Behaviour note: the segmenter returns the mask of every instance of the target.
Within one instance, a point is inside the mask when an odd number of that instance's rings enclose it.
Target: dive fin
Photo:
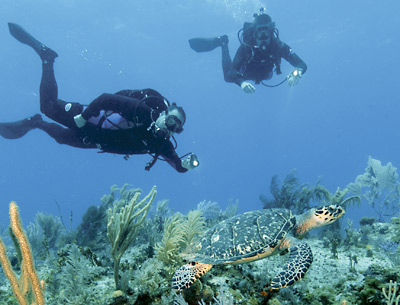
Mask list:
[[[0,136],[7,139],[17,139],[22,137],[26,134],[31,130],[37,127],[37,123],[42,120],[41,114],[37,114],[32,117],[24,119],[19,121],[7,123],[0,123]]]
[[[8,23],[10,34],[16,39],[20,42],[29,46],[32,47],[41,58],[43,60],[54,61],[55,58],[59,55],[54,51],[46,46],[36,39],[23,28],[17,24],[13,23]]]
[[[224,36],[220,36],[212,38],[193,38],[189,40],[190,47],[195,51],[198,52],[206,52],[211,51],[220,46],[225,45],[228,43],[228,36],[226,35],[222,35]]]
[[[10,34],[16,39],[22,43],[30,46],[36,50],[37,49],[41,48],[42,44],[31,35],[24,29],[20,26],[14,23],[8,23]]]

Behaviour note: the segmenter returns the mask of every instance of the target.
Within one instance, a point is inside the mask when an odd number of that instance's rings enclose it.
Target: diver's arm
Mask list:
[[[245,80],[243,77],[243,74],[239,72],[244,63],[246,58],[247,48],[246,46],[241,45],[238,49],[233,60],[232,65],[231,73],[230,74],[231,82],[235,82],[239,87]]]
[[[168,163],[170,165],[178,172],[183,173],[188,171],[188,169],[183,167],[182,165],[182,161],[177,154],[174,148],[172,143],[168,140],[166,140],[167,142],[162,151],[161,155]]]
[[[301,70],[302,74],[306,73],[307,67],[307,66],[305,62],[285,43],[281,42],[282,46],[281,47],[281,56],[287,61],[294,67]]]
[[[136,110],[140,103],[141,102],[137,99],[115,94],[104,93],[97,98],[91,102],[81,115],[83,119],[87,120],[92,117],[95,117],[99,115],[101,110],[117,112],[122,116],[128,119],[134,115]]]
[[[131,98],[135,98],[139,100],[141,100],[144,98],[151,97],[155,97],[163,99],[164,98],[159,92],[155,90],[150,88],[145,88],[147,89],[134,89],[136,90],[128,89],[122,90],[115,93],[115,94],[120,95],[126,96]]]

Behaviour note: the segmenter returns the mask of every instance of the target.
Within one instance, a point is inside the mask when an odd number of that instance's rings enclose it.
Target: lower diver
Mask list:
[[[43,114],[59,124],[44,121],[40,114],[15,122],[0,123],[0,135],[7,139],[14,139],[21,138],[31,130],[36,128],[42,130],[59,143],[79,148],[90,149],[99,149],[103,152],[125,155],[126,159],[131,155],[138,154],[150,154],[153,158],[144,169],[149,170],[160,157],[167,162],[178,172],[185,172],[198,166],[199,164],[196,154],[190,153],[183,159],[178,156],[175,150],[177,145],[171,142],[171,138],[175,140],[174,135],[182,132],[186,117],[185,111],[174,103],[170,104],[168,100],[154,89],[130,90],[124,90],[111,94],[105,93],[101,95],[86,106],[79,103],[66,102],[58,98],[58,89],[54,72],[54,62],[58,54],[37,40],[20,26],[9,22],[9,29],[12,36],[22,43],[32,47],[39,56],[42,62],[42,75],[40,87],[40,109]]]

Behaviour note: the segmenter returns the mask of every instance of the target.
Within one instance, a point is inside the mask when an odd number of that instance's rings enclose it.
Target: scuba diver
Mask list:
[[[307,71],[307,66],[293,50],[285,43],[279,39],[279,32],[270,16],[264,12],[263,7],[258,14],[254,14],[254,21],[251,23],[245,22],[243,27],[238,33],[240,45],[232,62],[229,52],[228,44],[229,40],[227,35],[220,36],[212,38],[194,38],[189,40],[190,47],[197,52],[208,52],[220,46],[222,50],[222,66],[225,81],[235,83],[240,86],[245,93],[254,93],[256,89],[248,80],[252,80],[257,84],[261,83],[268,87],[275,87],[262,82],[271,78],[274,70],[277,75],[281,74],[280,64],[282,57],[295,68],[279,85],[287,80],[290,86],[296,85],[301,77]]]
[[[9,139],[19,139],[31,130],[36,128],[42,130],[59,143],[79,148],[94,149],[99,149],[103,152],[125,155],[125,159],[134,154],[150,154],[153,158],[144,169],[149,170],[160,157],[171,165],[177,172],[185,172],[198,166],[199,162],[195,154],[189,153],[185,159],[178,157],[174,135],[182,132],[186,117],[184,110],[174,103],[170,104],[168,100],[158,92],[152,89],[134,90],[123,90],[113,94],[104,93],[94,100],[87,106],[77,103],[66,102],[58,98],[58,90],[54,72],[54,62],[58,54],[34,38],[17,24],[8,23],[11,35],[19,41],[33,48],[42,60],[42,75],[40,87],[40,109],[42,113],[59,124],[44,121],[40,114],[15,122],[5,123],[0,123],[0,136]],[[174,139],[175,145],[171,142],[170,138]]]

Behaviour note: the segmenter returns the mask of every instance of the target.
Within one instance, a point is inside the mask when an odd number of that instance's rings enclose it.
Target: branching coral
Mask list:
[[[222,210],[219,205],[217,201],[208,201],[204,200],[198,203],[197,210],[200,210],[206,222],[208,227],[212,226],[218,223],[223,220],[231,217],[236,215],[237,213],[239,201],[238,199],[236,200],[230,199],[228,205],[225,210]]]
[[[185,233],[184,238],[185,245],[188,247],[196,243],[201,232],[202,233],[205,229],[205,221],[201,211],[199,210],[193,210],[188,213],[187,220],[184,224],[184,229]]]
[[[44,293],[44,288],[37,275],[34,264],[32,253],[28,239],[23,229],[17,206],[15,202],[11,202],[9,209],[11,229],[20,251],[22,257],[21,266],[21,275],[19,280],[16,275],[6,254],[6,248],[1,238],[0,239],[0,261],[5,274],[9,280],[13,291],[20,305],[27,305],[31,303],[31,296],[33,296],[35,303],[33,304],[43,305],[45,304]]]
[[[397,292],[397,282],[394,282],[393,284],[392,280],[390,280],[388,289],[387,292],[385,288],[382,288],[382,292],[384,296],[387,301],[387,305],[398,305],[400,300],[400,294],[396,296]]]
[[[35,216],[35,221],[27,226],[26,232],[31,245],[32,250],[35,255],[36,259],[44,259],[50,252],[50,251],[55,249],[58,241],[62,235],[65,230],[62,223],[60,219],[49,214],[45,214],[39,211]]]
[[[54,301],[58,304],[68,304],[81,305],[92,304],[90,305],[100,304],[97,291],[93,289],[87,289],[88,284],[94,281],[95,278],[99,278],[100,273],[104,272],[101,267],[95,266],[84,256],[79,248],[76,244],[71,244],[66,257],[66,263],[58,273],[55,280],[59,285],[61,289],[53,295]],[[105,290],[104,286],[102,290]]]
[[[217,305],[231,305],[235,304],[233,295],[229,292],[228,292],[226,288],[222,287],[221,286],[218,292],[217,297],[213,297],[214,304]],[[185,300],[182,294],[177,294],[173,291],[174,299],[174,305],[188,305],[188,304]],[[203,301],[205,300],[201,300],[197,303],[200,305],[206,305],[208,302]]]
[[[313,202],[322,202],[339,205],[345,207],[352,204],[360,202],[360,197],[358,195],[345,198],[349,190],[347,189],[342,190],[338,187],[335,193],[331,194],[325,187],[320,184],[321,179],[319,177],[314,187],[307,184],[301,184],[295,174],[295,170],[293,170],[288,174],[287,174],[282,184],[279,186],[278,177],[274,176],[271,180],[270,191],[273,196],[271,200],[264,195],[260,194],[260,199],[263,203],[265,208],[285,208],[290,209],[296,213],[301,213],[311,208]]]
[[[287,174],[282,184],[279,187],[278,177],[274,176],[271,180],[270,191],[273,196],[273,199],[268,199],[265,195],[260,195],[260,199],[263,203],[265,208],[287,208],[297,213],[302,213],[310,208],[312,201],[319,201],[326,200],[330,194],[327,189],[320,185],[319,179],[314,187],[310,187],[305,184],[300,184],[298,179],[295,175],[295,171],[293,170],[288,174]]]
[[[82,222],[78,226],[73,238],[79,246],[88,247],[92,250],[97,252],[102,250],[104,242],[107,242],[107,227],[106,229],[107,212],[110,207],[117,208],[127,205],[136,193],[141,193],[140,188],[130,188],[130,184],[124,184],[121,188],[116,185],[111,186],[111,193],[108,195],[103,195],[101,199],[102,204],[98,206],[93,205],[89,206],[82,218]]]
[[[108,212],[107,235],[112,247],[112,254],[114,261],[114,276],[117,290],[121,289],[119,274],[119,268],[121,257],[132,242],[136,237],[146,217],[151,204],[152,203],[157,192],[154,186],[147,196],[138,203],[138,198],[141,193],[136,193],[128,204],[120,208],[115,205],[113,209],[109,208]]]
[[[368,164],[364,174],[357,176],[355,182],[348,184],[347,187],[351,192],[366,200],[372,207],[379,216],[379,220],[383,220],[383,216],[392,216],[399,208],[398,202],[400,201],[400,184],[398,180],[397,168],[395,167],[389,162],[386,165],[382,166],[381,161],[369,157]]]
[[[179,212],[169,218],[166,224],[162,241],[156,246],[157,258],[164,263],[171,278],[176,268],[181,262],[180,253],[187,248],[194,244],[200,234],[205,228],[205,221],[200,210],[194,210],[189,212],[187,218],[184,218]]]
[[[351,196],[347,198],[345,198],[349,190],[346,187],[344,190],[340,190],[339,186],[334,194],[328,194],[327,201],[328,203],[336,205],[339,205],[345,208],[350,205],[359,204],[361,199],[359,196]]]
[[[184,225],[183,226],[184,221],[183,216],[179,213],[174,214],[174,215],[167,219],[164,230],[163,238],[162,238],[161,242],[156,245],[156,255],[157,259],[163,262],[168,269],[169,276],[172,277],[173,274],[177,265],[179,265],[181,261],[179,254],[185,242]]]

